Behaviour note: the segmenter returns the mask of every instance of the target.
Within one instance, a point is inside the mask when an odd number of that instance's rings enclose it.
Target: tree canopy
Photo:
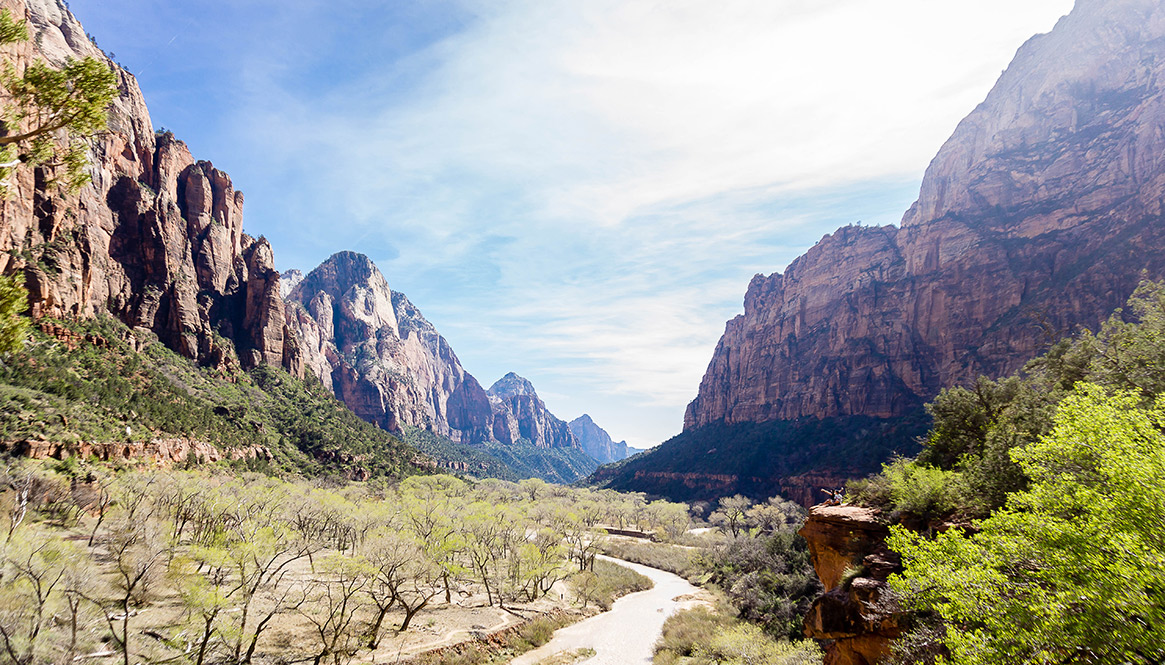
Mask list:
[[[86,146],[80,139],[105,129],[107,107],[118,94],[117,77],[107,64],[92,56],[80,59],[68,59],[58,70],[41,61],[34,61],[21,70],[7,57],[0,72],[0,83],[7,99],[2,110],[0,140],[0,187],[7,188],[6,182],[13,169],[23,163],[58,167],[58,173],[48,181],[52,184],[61,184],[73,191],[88,181],[88,174],[84,173]],[[0,46],[28,40],[27,26],[4,9],[0,14]]]
[[[901,527],[894,527],[889,545],[902,554],[905,571],[890,582],[913,608],[933,612],[941,619],[949,662],[962,664],[1045,663],[1157,663],[1165,659],[1165,485],[1159,481],[1165,474],[1165,399],[1146,407],[1139,391],[1108,392],[1100,386],[1082,385],[1059,405],[1050,434],[1010,455],[1031,481],[1028,490],[1012,494],[1005,507],[976,524],[977,532],[968,536],[955,528],[931,540]]]

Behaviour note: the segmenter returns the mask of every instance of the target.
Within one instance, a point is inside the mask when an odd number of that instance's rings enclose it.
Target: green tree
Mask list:
[[[1083,384],[1060,404],[1051,434],[1011,453],[1030,481],[1029,490],[1011,495],[1006,506],[978,524],[978,531],[969,537],[954,529],[931,539],[895,526],[889,544],[903,556],[904,572],[890,581],[910,607],[935,613],[945,625],[944,643],[951,662],[971,664],[1034,663],[1158,663],[1165,659],[1165,486],[1160,479],[1165,476],[1165,399],[1146,407],[1141,393],[1132,391],[1109,394],[1099,386]]]
[[[63,172],[49,182],[62,184],[73,191],[88,181],[88,175],[82,172],[85,165],[85,144],[78,139],[103,130],[106,125],[106,109],[118,93],[117,77],[105,63],[92,56],[80,60],[68,59],[59,70],[41,61],[32,62],[20,72],[11,61],[6,61],[0,74],[0,83],[11,101],[2,111],[0,146],[0,188],[4,188],[13,168],[23,163],[63,167]],[[7,9],[0,12],[0,46],[28,40],[25,24],[13,18]],[[61,148],[54,136],[62,129],[65,133]]]
[[[27,307],[27,292],[20,277],[15,276],[0,276],[0,360],[13,353],[19,352],[22,348],[28,331],[29,319],[21,314]]]

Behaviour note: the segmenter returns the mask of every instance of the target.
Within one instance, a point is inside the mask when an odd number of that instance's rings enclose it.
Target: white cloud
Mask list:
[[[752,270],[774,271],[839,222],[886,215],[886,199],[825,212],[780,204],[788,200],[824,202],[819,193],[859,187],[866,182],[913,182],[956,123],[980,101],[1019,45],[1070,8],[1071,0],[984,0],[958,2],[927,0],[668,0],[521,1],[471,0],[461,7],[477,16],[465,29],[406,59],[379,63],[310,99],[287,91],[267,60],[247,64],[250,97],[239,135],[274,164],[288,191],[280,209],[267,202],[270,223],[306,226],[320,256],[348,247],[393,259],[381,267],[395,287],[404,289],[450,338],[468,369],[487,383],[504,367],[542,373],[531,377],[570,417],[585,409],[616,435],[646,443],[678,430],[684,403],[691,399],[727,316],[738,306]],[[633,410],[663,405],[670,422],[640,422]],[[581,404],[617,394],[626,409],[609,402],[603,414]]]

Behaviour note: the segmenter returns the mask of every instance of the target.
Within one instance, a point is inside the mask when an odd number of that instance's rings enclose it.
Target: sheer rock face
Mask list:
[[[333,393],[359,416],[392,432],[407,426],[422,427],[460,443],[502,442],[509,445],[523,438],[540,447],[578,446],[566,424],[549,413],[529,382],[509,373],[487,393],[473,376],[464,370],[451,347],[404,294],[392,291],[383,275],[368,257],[354,252],[338,252],[305,276],[284,273],[294,285],[287,294],[286,319],[300,341],[304,363]]]
[[[368,257],[352,252],[339,252],[297,282],[287,295],[286,316],[301,341],[305,364],[344,402],[358,415],[392,432],[405,425],[423,427],[458,442],[475,443],[488,440],[492,421],[489,400],[478,382],[464,370],[450,346],[402,293],[392,292],[386,280]]]
[[[618,461],[642,451],[627,445],[626,441],[615,442],[607,432],[595,423],[587,413],[569,422],[568,426],[577,439],[584,452],[603,464]]]
[[[1082,325],[1094,327],[1124,301],[1142,276],[1165,277],[1165,8],[1158,0],[1083,0],[1050,32],[1027,41],[984,102],[962,122],[927,169],[919,199],[905,215],[901,227],[847,227],[827,236],[780,274],[754,277],[746,293],[744,314],[729,321],[700,387],[685,416],[685,430],[720,421],[735,423],[853,415],[893,417],[916,411],[942,388],[972,380],[977,374],[1000,375],[1014,371],[1052,339]]]
[[[230,178],[207,161],[195,161],[186,146],[168,133],[156,134],[135,78],[115,65],[86,38],[84,29],[58,0],[0,0],[0,5],[27,21],[31,40],[3,48],[18,70],[37,58],[59,65],[67,58],[95,57],[108,62],[119,78],[120,95],[109,108],[108,131],[89,140],[90,182],[72,195],[45,185],[53,175],[51,168],[18,168],[9,180],[10,196],[0,202],[0,273],[24,273],[33,316],[90,317],[108,312],[131,326],[148,328],[173,350],[204,363],[225,363],[235,351],[245,366],[266,363],[301,373],[302,367],[294,340],[288,340],[270,244],[242,233],[243,193],[234,190]]]
[[[501,443],[512,444],[524,438],[538,448],[580,447],[578,441],[566,422],[559,419],[549,412],[529,381],[511,372],[504,376],[492,385],[488,392],[493,415],[493,438]]]
[[[811,508],[807,521],[799,532],[808,542],[812,562],[826,592],[812,604],[804,620],[805,636],[827,641],[825,665],[867,665],[879,662],[889,655],[891,641],[900,635],[901,613],[886,582],[888,576],[900,568],[900,560],[884,543],[890,531],[874,510],[848,505],[830,506],[820,505]]]

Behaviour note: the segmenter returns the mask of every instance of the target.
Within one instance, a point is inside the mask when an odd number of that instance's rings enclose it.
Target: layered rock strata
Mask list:
[[[1013,372],[1047,343],[1079,326],[1093,327],[1122,304],[1140,279],[1165,277],[1165,8],[1158,0],[1081,0],[1051,33],[1032,38],[1019,51],[984,102],[963,120],[927,169],[919,198],[897,227],[847,227],[827,236],[781,273],[753,278],[745,297],[744,314],[728,322],[696,397],[687,410],[684,426],[689,431],[715,422],[736,423],[859,415],[886,418],[916,412],[942,388],[970,381],[980,374],[996,376]]]
[[[149,328],[175,352],[208,364],[234,363],[235,354],[245,367],[265,363],[300,373],[302,366],[297,344],[285,326],[282,302],[270,244],[243,233],[243,193],[235,190],[229,177],[207,161],[195,161],[185,144],[166,132],[156,134],[136,80],[91,43],[82,27],[60,0],[1,0],[0,5],[27,21],[30,40],[4,47],[4,57],[19,71],[38,58],[58,66],[68,58],[95,57],[108,63],[118,77],[120,93],[109,108],[108,131],[89,139],[89,182],[73,195],[51,187],[54,167],[18,167],[8,180],[9,196],[0,201],[0,274],[23,273],[34,317],[89,317],[108,312],[133,327]]]
[[[459,443],[475,444],[489,442],[511,444],[524,441],[541,448],[578,447],[567,425],[548,411],[528,381],[509,373],[487,391],[463,367],[450,345],[404,294],[392,290],[383,275],[368,257],[354,252],[339,252],[303,277],[290,271],[284,275],[292,286],[287,293],[286,318],[299,339],[305,364],[342,401],[361,417],[395,433],[406,426],[421,427]]]

